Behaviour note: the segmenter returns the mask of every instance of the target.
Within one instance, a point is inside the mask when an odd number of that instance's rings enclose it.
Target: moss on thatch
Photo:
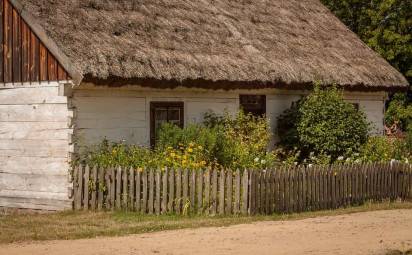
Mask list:
[[[256,83],[273,85],[282,84],[306,84],[319,80],[325,83],[336,83],[342,86],[389,90],[407,87],[408,83],[405,78],[376,53],[369,48],[325,7],[317,0],[274,0],[270,1],[254,0],[113,0],[20,0],[26,10],[32,14],[49,35],[69,58],[75,67],[83,76],[100,81],[111,80],[115,77],[126,80],[141,79],[184,82],[185,81],[203,81],[238,84],[250,88]]]

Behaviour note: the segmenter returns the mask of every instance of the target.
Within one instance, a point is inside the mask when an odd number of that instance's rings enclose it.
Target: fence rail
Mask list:
[[[171,213],[184,214],[188,213],[211,214],[259,214],[288,213],[329,209],[361,204],[370,200],[376,201],[404,199],[412,199],[412,168],[410,164],[394,163],[324,166],[288,168],[279,168],[271,170],[254,171],[208,170],[199,171],[180,170],[147,170],[139,171],[132,168],[103,168],[84,166],[75,167],[73,174],[74,196],[73,202],[75,210],[121,210],[134,211],[146,214],[160,214]]]

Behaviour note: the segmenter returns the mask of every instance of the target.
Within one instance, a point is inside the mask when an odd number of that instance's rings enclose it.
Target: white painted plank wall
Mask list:
[[[0,89],[0,207],[10,207],[51,210],[60,210],[70,208],[71,204],[68,195],[69,182],[68,178],[69,168],[68,158],[69,154],[69,134],[73,132],[68,126],[68,119],[71,115],[67,103],[67,98],[58,94],[59,84],[54,82],[4,88]]]

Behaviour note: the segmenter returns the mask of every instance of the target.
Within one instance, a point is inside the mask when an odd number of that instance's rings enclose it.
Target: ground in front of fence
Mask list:
[[[38,240],[60,240],[90,238],[108,236],[122,236],[132,234],[146,233],[177,229],[207,227],[217,227],[249,223],[260,221],[268,221],[291,220],[302,219],[323,216],[329,216],[360,212],[379,210],[402,209],[412,209],[412,202],[394,203],[385,202],[383,203],[368,203],[362,206],[328,211],[308,212],[297,214],[244,217],[245,216],[217,216],[213,217],[201,216],[186,216],[166,215],[158,216],[140,215],[135,213],[117,212],[69,212],[49,214],[29,215],[13,214],[15,215],[0,215],[0,243],[24,242]]]

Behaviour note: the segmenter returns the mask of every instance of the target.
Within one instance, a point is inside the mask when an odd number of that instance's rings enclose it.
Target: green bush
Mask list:
[[[407,141],[402,139],[391,138],[385,137],[371,137],[361,148],[360,153],[353,155],[353,160],[357,161],[366,162],[388,162],[392,160],[405,161],[410,161],[412,158],[411,150],[408,148]]]
[[[412,104],[408,100],[407,95],[399,93],[400,94],[395,94],[391,101],[385,114],[385,122],[388,126],[392,126],[394,124],[398,124],[399,128],[405,131],[412,130]]]
[[[278,127],[280,139],[280,144],[289,148],[298,148],[301,152],[301,159],[308,158],[312,156],[330,157],[332,162],[341,156],[346,156],[358,151],[359,149],[368,139],[369,125],[363,112],[358,110],[351,104],[344,101],[342,93],[336,87],[322,88],[318,84],[312,93],[293,106],[282,115],[278,121]]]

